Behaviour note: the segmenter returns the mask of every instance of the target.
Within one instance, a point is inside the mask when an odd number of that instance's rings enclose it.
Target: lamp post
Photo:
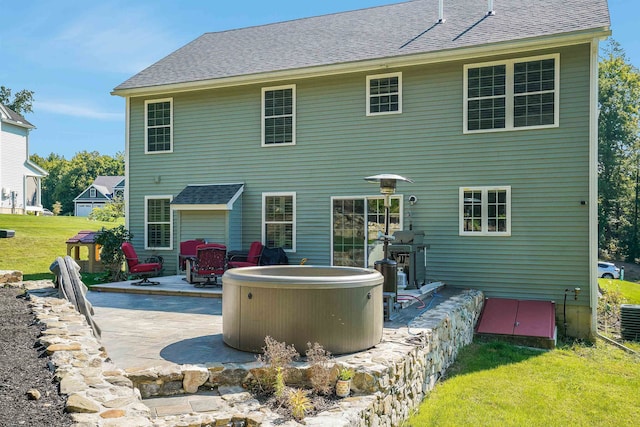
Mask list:
[[[388,246],[390,238],[389,234],[390,210],[390,196],[395,193],[397,181],[403,181],[412,183],[413,181],[407,178],[393,174],[378,174],[380,175],[371,176],[364,178],[367,182],[374,183],[379,183],[381,193],[384,197],[385,217],[385,230],[383,238],[383,247],[384,259],[375,262],[375,268],[383,275],[384,279],[383,292],[394,293],[394,300],[397,295],[397,263],[389,259],[388,252]]]

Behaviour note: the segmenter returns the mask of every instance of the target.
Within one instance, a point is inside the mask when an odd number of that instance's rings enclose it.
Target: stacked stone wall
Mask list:
[[[260,366],[256,362],[244,364],[185,365],[146,369],[119,369],[109,360],[107,352],[95,337],[84,316],[80,315],[69,302],[57,298],[31,296],[30,303],[39,321],[46,326],[40,341],[52,358],[61,393],[67,396],[67,409],[79,426],[170,426],[181,425],[198,426],[219,425],[268,426],[277,425],[279,417],[260,405],[256,399],[239,386]],[[372,350],[335,358],[338,365],[352,367],[356,372],[352,382],[352,396],[339,401],[337,407],[306,419],[308,424],[333,426],[398,426],[412,413],[455,359],[460,349],[472,341],[473,329],[482,308],[483,296],[479,291],[467,290],[448,297],[423,313],[404,327],[385,328],[382,342]],[[152,418],[149,409],[143,402],[143,398],[175,395],[217,389],[222,403],[217,413],[197,414]],[[305,383],[307,365],[300,363],[293,368],[298,382]]]

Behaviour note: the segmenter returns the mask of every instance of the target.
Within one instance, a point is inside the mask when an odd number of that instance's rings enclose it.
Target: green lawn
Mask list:
[[[620,304],[640,304],[640,284],[632,282],[613,279],[598,279],[599,285],[602,290],[603,295],[599,302],[599,323],[602,334],[610,338],[620,340]],[[624,345],[640,353],[640,342],[634,341],[621,341]]]
[[[25,280],[52,279],[52,275],[48,268],[57,256],[66,256],[66,241],[82,230],[99,231],[102,227],[111,228],[123,224],[123,220],[116,223],[91,221],[83,217],[58,216],[0,215],[0,229],[8,229],[15,230],[15,238],[0,238],[0,270],[22,270]]]
[[[640,426],[640,356],[627,353],[601,340],[592,345],[583,343],[570,345],[561,344],[551,352],[519,347],[501,342],[477,340],[460,351],[457,361],[446,371],[448,378],[439,384],[422,403],[418,412],[405,424],[412,427],[431,426],[566,426]],[[600,279],[599,283],[607,298],[616,303],[640,304],[640,284],[618,280]],[[629,347],[640,352],[639,342],[624,342]]]
[[[593,346],[582,344],[561,347],[546,352],[495,342],[475,342],[461,351],[457,360],[448,372],[449,378],[438,384],[434,390],[423,402],[418,413],[405,424],[415,427],[432,426],[635,426],[640,424],[640,358],[599,341]]]
[[[621,293],[624,297],[625,303],[632,304],[640,304],[640,285],[636,283],[627,281],[612,279],[599,279],[598,281],[601,288],[606,291],[617,291]]]

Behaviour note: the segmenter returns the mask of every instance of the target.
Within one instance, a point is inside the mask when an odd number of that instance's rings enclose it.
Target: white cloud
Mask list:
[[[106,121],[123,121],[124,117],[122,112],[118,113],[106,112],[78,103],[52,102],[36,102],[34,104],[34,110],[39,111],[46,111],[51,113],[69,116],[87,118]]]

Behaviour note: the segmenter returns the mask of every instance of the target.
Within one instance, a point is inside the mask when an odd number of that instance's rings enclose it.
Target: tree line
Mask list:
[[[74,155],[72,159],[68,160],[57,154],[51,153],[45,158],[32,154],[29,159],[47,171],[48,175],[42,179],[42,203],[44,207],[54,210],[56,204],[60,202],[60,215],[73,214],[74,210],[73,200],[91,185],[97,176],[124,176],[124,153],[118,153],[114,156],[103,155],[95,151],[91,152],[83,151]]]
[[[73,199],[90,186],[97,176],[124,176],[124,153],[118,153],[114,156],[102,155],[95,151],[91,152],[83,151],[76,154],[70,161],[61,156],[53,153],[45,158],[35,154],[30,156],[30,160],[46,170],[49,174],[41,180],[42,192],[42,205],[58,214],[73,214],[74,210]],[[12,89],[0,85],[0,103],[21,115],[33,112],[34,92],[26,89],[21,90],[12,95]]]
[[[602,53],[599,63],[598,172],[598,188],[599,249],[601,257],[626,260],[632,262],[640,261],[640,233],[639,229],[640,199],[640,71],[629,62],[622,47],[616,41],[610,41]]]

